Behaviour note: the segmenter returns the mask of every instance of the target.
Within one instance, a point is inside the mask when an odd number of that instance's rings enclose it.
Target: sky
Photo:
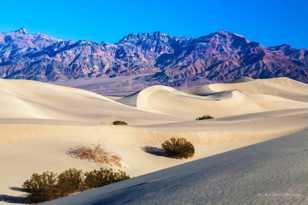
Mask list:
[[[308,48],[308,0],[154,0],[34,0],[0,0],[0,32],[14,31],[24,26],[30,33],[45,33],[60,38],[69,40],[89,40],[109,42],[117,42],[124,36],[130,33],[161,31],[171,35],[180,36],[197,37],[221,30],[229,31],[244,35],[250,40],[256,41],[266,46],[272,46],[286,43],[298,48]]]

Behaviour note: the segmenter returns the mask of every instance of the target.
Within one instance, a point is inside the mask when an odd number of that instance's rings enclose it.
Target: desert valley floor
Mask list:
[[[299,150],[308,150],[308,132],[304,129],[308,128],[308,85],[285,78],[259,80],[245,79],[237,82],[225,84],[214,84],[178,90],[164,86],[155,86],[149,87],[136,94],[121,98],[104,96],[83,90],[24,80],[0,80],[0,204],[21,204],[25,194],[17,190],[33,172],[52,171],[59,171],[69,168],[79,168],[85,170],[108,166],[74,158],[66,153],[73,147],[99,144],[108,152],[120,157],[122,169],[135,179],[68,197],[68,201],[60,201],[50,204],[125,204],[172,204],[176,198],[172,194],[164,198],[163,189],[167,182],[174,185],[174,190],[184,191],[180,187],[190,187],[190,197],[179,198],[178,204],[226,204],[215,193],[221,191],[227,194],[232,204],[273,204],[277,202],[260,201],[260,184],[255,185],[256,189],[250,187],[260,180],[262,173],[270,173],[269,179],[273,181],[273,186],[269,182],[267,191],[272,193],[279,192],[282,185],[286,186],[284,192],[301,194],[300,202],[294,199],[292,203],[303,204],[308,199],[303,183],[297,183],[299,187],[294,187],[291,180],[283,183],[282,177],[292,175],[289,179],[308,183],[308,164],[306,159],[292,161],[293,158],[286,158],[287,166],[283,164],[285,155],[289,157],[302,155],[298,159],[307,158],[307,152],[299,152]],[[171,137],[185,137],[195,145],[196,153],[192,159],[182,160],[154,155],[144,151],[144,147],[159,147],[162,142]],[[245,189],[251,195],[243,194],[237,185],[243,182],[222,178],[228,177],[228,172],[230,177],[247,177],[241,189]],[[203,190],[191,187],[192,182],[196,186],[203,181],[214,185]],[[128,126],[116,126],[111,123],[116,120],[128,121]],[[214,119],[198,121],[194,120],[201,115],[212,115]],[[192,201],[195,194],[203,198],[197,203]],[[167,179],[151,186],[152,181],[159,182],[162,177]],[[245,196],[256,199],[250,203],[246,200]],[[238,172],[233,171],[247,166],[251,167]],[[269,172],[270,165],[278,172]],[[141,177],[137,177],[151,172],[155,173]],[[126,190],[133,199],[124,194]],[[170,169],[165,169],[176,165],[181,165]],[[193,160],[198,160],[191,163],[183,164]],[[248,146],[243,149],[226,152]],[[232,196],[232,192],[241,194]],[[191,175],[192,180],[186,180]],[[100,192],[102,197],[96,197]],[[157,201],[150,201],[157,197]]]

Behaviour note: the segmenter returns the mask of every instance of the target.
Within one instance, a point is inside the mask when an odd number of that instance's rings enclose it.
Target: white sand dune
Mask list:
[[[275,80],[274,81],[275,88],[272,89],[266,86],[271,83],[263,82],[259,80],[257,82],[253,81],[248,81],[243,83],[223,84],[216,84],[193,89],[190,94],[176,90],[176,89],[164,86],[156,86],[150,87],[140,92],[137,97],[136,102],[137,108],[148,111],[167,114],[174,116],[182,116],[188,119],[194,119],[199,116],[204,115],[211,115],[215,117],[221,117],[251,113],[261,112],[275,110],[291,109],[304,108],[308,108],[308,102],[301,101],[308,98],[307,90],[302,85],[298,86],[300,90],[294,93],[284,88],[279,90]],[[290,89],[296,89],[296,83],[291,84]],[[207,96],[201,96],[191,95],[194,94],[207,94]],[[254,90],[257,86],[261,87],[260,90]],[[290,82],[284,78],[280,80]],[[265,86],[264,90],[263,92],[263,86]]]
[[[144,112],[140,111],[134,107],[130,107],[103,96],[87,91],[42,83],[30,81],[18,80],[0,80],[0,119],[27,119],[31,120],[38,119],[42,121],[45,120],[55,120],[102,124],[109,124],[114,120],[120,119],[127,120],[134,124],[141,120],[143,125],[147,121],[150,123],[155,123],[155,117],[161,123],[162,120],[171,121],[173,119],[159,115],[159,116],[154,114],[150,117],[145,115]]]
[[[46,203],[46,205],[75,205],[98,204],[119,205],[123,204],[130,205],[144,204],[157,205],[183,205],[192,204],[196,205],[213,204],[223,204],[234,205],[245,204],[258,205],[263,204],[278,205],[285,204],[292,205],[299,204],[304,205],[308,203],[308,194],[307,187],[308,179],[307,175],[308,163],[307,153],[308,145],[308,131],[304,131],[275,140],[251,146],[241,149],[206,158],[146,175],[122,182],[91,190],[85,192],[80,194],[68,197]]]
[[[24,194],[9,188],[20,186],[24,180],[34,172],[40,172],[48,170],[58,171],[69,168],[91,169],[104,166],[90,162],[69,157],[66,153],[70,148],[83,145],[101,144],[105,150],[121,157],[124,170],[132,176],[137,176],[194,160],[297,132],[308,127],[308,101],[306,93],[308,86],[282,78],[281,79],[253,80],[239,83],[212,85],[195,88],[186,92],[163,86],[155,86],[147,88],[137,94],[116,100],[87,91],[31,81],[15,80],[0,80],[0,160],[1,164],[0,175],[0,204],[13,203],[14,196],[19,196]],[[193,159],[186,160],[180,160],[149,154],[142,149],[146,146],[159,147],[163,140],[173,137],[186,137],[196,146],[196,153]],[[212,120],[194,121],[197,116],[208,114],[217,118]],[[115,120],[124,120],[128,122],[129,126],[114,126],[110,124]],[[253,88],[259,86],[258,90]]]
[[[273,78],[271,79],[264,79],[250,80],[242,82],[235,83],[217,84],[212,84],[194,88],[190,89],[191,93],[199,95],[205,95],[214,92],[237,90],[245,94],[251,95],[255,94],[256,96],[261,94],[281,97],[293,100],[307,102],[308,100],[307,95],[308,97],[308,88],[306,84],[287,78]]]
[[[233,115],[237,115],[245,113],[260,112],[265,110],[254,102],[241,93],[237,91],[231,92],[229,96],[224,96],[220,99],[215,99],[199,96],[188,94],[177,90],[173,88],[162,86],[154,86],[146,89],[140,92],[137,98],[137,102],[136,104],[137,108],[148,111],[153,112],[168,114],[174,116],[183,116],[184,118],[192,120],[201,115],[208,114],[217,117]],[[217,108],[212,109],[214,105]]]

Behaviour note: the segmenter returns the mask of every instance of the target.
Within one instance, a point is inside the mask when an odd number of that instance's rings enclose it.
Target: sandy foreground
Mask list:
[[[88,205],[93,204],[124,205],[139,205],[143,204],[160,205],[203,205],[207,204],[214,205],[222,204],[235,205],[258,205],[262,204],[271,205],[304,205],[308,204],[308,192],[307,188],[308,178],[307,172],[308,168],[307,147],[308,149],[308,130],[291,135],[213,156],[173,167],[100,188],[94,189],[75,195],[48,202],[43,205]]]
[[[73,158],[66,154],[69,149],[77,146],[101,144],[105,150],[120,157],[123,169],[134,177],[191,161],[272,139],[300,132],[308,127],[308,85],[303,84],[286,78],[255,80],[226,84],[215,84],[194,88],[179,90],[163,86],[155,86],[147,88],[135,95],[117,99],[106,97],[87,91],[31,81],[15,80],[0,80],[0,160],[1,164],[0,175],[0,204],[21,203],[25,194],[16,189],[34,172],[40,172],[48,170],[59,171],[69,168],[78,168],[86,170],[100,167],[104,165]],[[196,154],[192,160],[180,160],[149,154],[142,149],[146,146],[159,147],[162,141],[171,137],[184,137],[190,140],[195,145]],[[214,115],[214,120],[195,121],[195,118],[203,115]],[[115,120],[125,120],[130,126],[114,126],[110,124]]]

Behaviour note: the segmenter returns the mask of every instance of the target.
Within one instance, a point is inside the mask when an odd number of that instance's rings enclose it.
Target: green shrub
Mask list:
[[[115,121],[114,120],[112,124],[115,125],[128,125],[128,123],[124,121],[118,120]]]
[[[41,174],[34,173],[29,179],[24,182],[23,187],[26,191],[30,193],[31,194],[27,197],[30,203],[34,203],[46,201],[54,199],[59,197],[59,193],[58,193],[56,188],[57,180],[56,174],[52,172],[44,172]]]
[[[170,138],[170,139],[163,142],[162,145],[161,144],[163,150],[170,156],[177,158],[188,158],[193,156],[195,152],[195,150],[193,144],[185,139],[186,138]]]
[[[121,171],[114,171],[110,169],[104,169],[100,168],[102,169],[90,171],[85,173],[85,175],[84,186],[87,188],[93,188],[102,186],[106,185],[120,181],[124,180],[129,179],[129,177],[125,172]]]
[[[197,117],[196,120],[202,120],[213,119],[215,118],[209,115],[202,115],[204,116]]]
[[[82,187],[84,178],[83,174],[81,170],[73,169],[68,169],[60,174],[59,176],[58,174],[57,188],[60,193],[64,196],[66,196],[72,193],[80,191]]]
[[[110,169],[104,169],[100,169],[87,172],[84,174],[81,170],[73,169],[69,169],[63,172],[58,175],[52,172],[44,172],[41,174],[34,173],[30,178],[23,183],[23,188],[29,193],[28,198],[28,203],[37,203],[51,200],[66,196],[73,193],[86,190],[86,189],[103,186],[109,184],[124,180],[130,178],[125,172],[121,171],[114,171]]]

